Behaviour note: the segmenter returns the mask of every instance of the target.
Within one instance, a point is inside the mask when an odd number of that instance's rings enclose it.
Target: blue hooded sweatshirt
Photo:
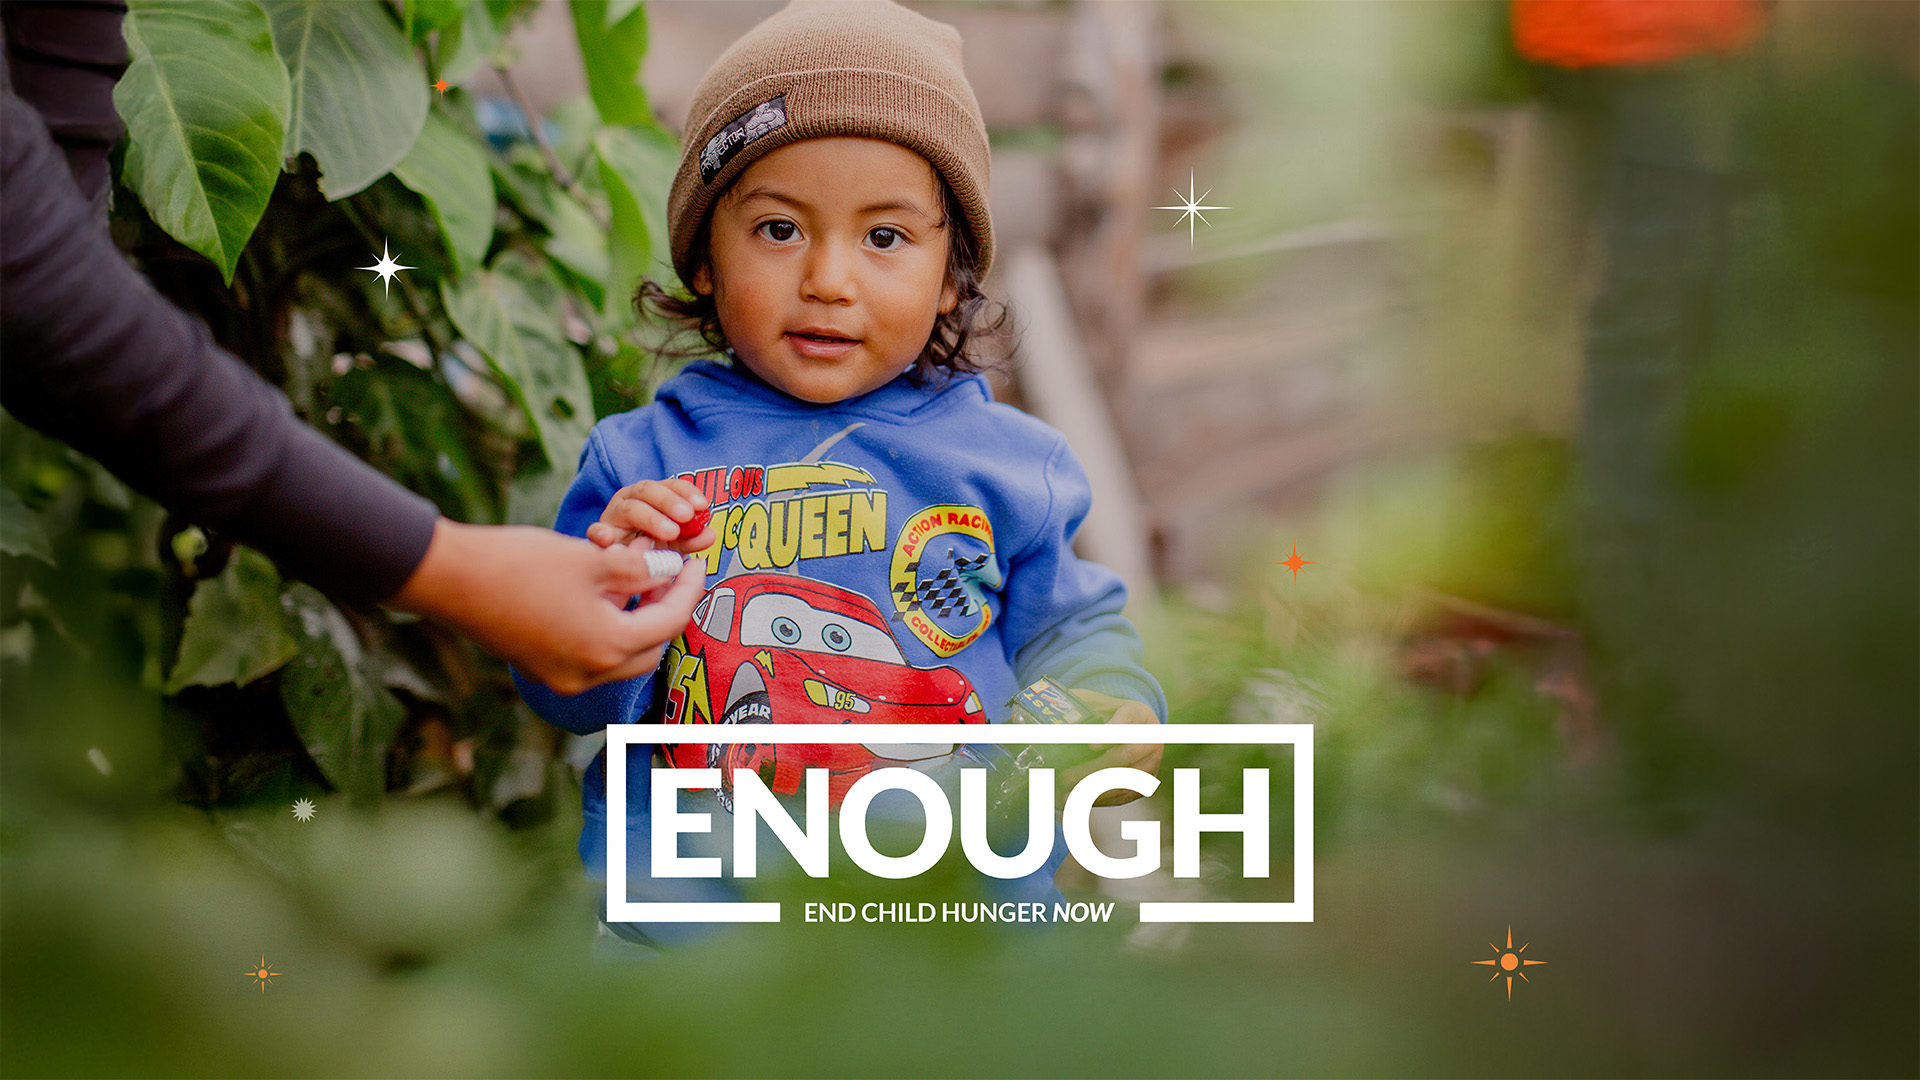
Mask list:
[[[631,722],[1002,722],[1019,690],[1040,678],[1147,703],[1165,720],[1165,696],[1142,666],[1140,636],[1122,614],[1126,591],[1116,573],[1075,556],[1070,544],[1091,503],[1085,473],[1058,431],[1011,407],[992,402],[985,380],[974,375],[923,388],[904,375],[860,397],[826,405],[799,401],[735,367],[696,361],[661,387],[650,405],[601,420],[592,431],[554,528],[582,536],[621,487],[647,479],[689,478],[708,496],[718,539],[704,554],[709,591],[654,675],[604,685],[568,698],[515,675],[525,699],[548,721],[580,735]],[[668,749],[678,766],[732,765],[755,768],[776,792],[791,793],[805,767],[830,767],[834,803],[872,760],[863,747],[750,747],[735,758],[693,743]],[[634,747],[628,770],[630,892],[635,899],[716,900],[736,898],[723,879],[649,879],[651,748]],[[582,856],[596,878],[605,874],[605,751],[585,775]],[[1056,842],[1054,858],[1032,876],[998,886],[1007,899],[1049,901],[1063,846]],[[955,792],[951,758],[903,763],[930,773]],[[712,838],[732,835],[717,812]],[[881,757],[911,757],[917,751],[881,749]]]

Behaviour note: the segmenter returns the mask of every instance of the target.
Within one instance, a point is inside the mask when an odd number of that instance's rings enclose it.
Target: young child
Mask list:
[[[694,362],[660,388],[653,404],[599,422],[588,441],[555,528],[600,542],[671,548],[704,561],[710,589],[656,674],[566,698],[522,679],[525,697],[549,721],[579,734],[626,722],[982,723],[1006,720],[1012,698],[1041,677],[1074,691],[1110,723],[1162,723],[1165,697],[1140,662],[1140,638],[1121,613],[1126,593],[1115,573],[1076,557],[1069,545],[1091,502],[1084,472],[1057,431],[993,401],[964,350],[994,247],[987,198],[989,152],[983,120],[961,67],[958,32],[885,0],[796,1],[737,41],[704,76],[694,100],[668,210],[673,264],[692,295],[676,299],[643,285],[659,306],[697,327],[728,363]],[[835,805],[855,778],[877,767],[909,765],[941,779],[956,807],[958,748],[886,745],[882,729],[867,746],[668,746],[663,757],[677,767],[737,766],[755,770],[774,792],[793,793],[807,767],[830,768]],[[723,880],[649,879],[651,754],[637,747],[628,765],[630,895],[636,900],[732,899]],[[582,856],[595,874],[605,875],[605,753],[586,776]],[[1158,769],[1158,745],[1114,745],[1060,781],[1111,765]],[[1063,847],[1030,877],[998,885],[1005,899],[1049,901]],[[714,814],[715,851],[728,846],[727,791],[687,793],[685,802]],[[636,941],[671,938],[672,927],[617,924],[613,930]]]

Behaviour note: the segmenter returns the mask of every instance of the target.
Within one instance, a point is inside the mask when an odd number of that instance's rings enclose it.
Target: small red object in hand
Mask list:
[[[699,507],[694,510],[693,517],[681,526],[680,537],[687,537],[696,536],[709,525],[712,517],[712,510],[708,507]]]

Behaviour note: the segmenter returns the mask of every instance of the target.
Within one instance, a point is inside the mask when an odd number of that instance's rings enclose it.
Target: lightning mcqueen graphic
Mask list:
[[[967,678],[955,667],[918,668],[908,665],[879,608],[867,597],[828,583],[780,573],[748,573],[730,577],[707,592],[683,636],[669,650],[662,669],[667,675],[665,722],[870,724],[985,723],[979,698]],[[882,729],[864,744],[673,744],[666,749],[670,763],[679,768],[719,767],[729,788],[733,768],[753,769],[775,793],[796,793],[806,768],[827,768],[831,803],[837,807],[854,780],[880,767],[925,765],[954,754],[957,745],[889,744]]]

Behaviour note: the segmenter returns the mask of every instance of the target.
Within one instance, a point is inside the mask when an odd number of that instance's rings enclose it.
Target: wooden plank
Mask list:
[[[1150,489],[1161,493],[1151,505],[1151,521],[1161,526],[1201,519],[1213,508],[1260,499],[1373,455],[1422,445],[1443,433],[1444,425],[1412,412],[1380,408],[1358,413],[1227,452],[1202,465],[1156,483],[1149,474]]]
[[[1066,93],[1062,101],[1062,121],[1068,135],[1061,154],[1069,219],[1077,224],[1064,243],[1061,258],[1091,364],[1101,378],[1117,382],[1126,372],[1134,333],[1144,306],[1144,279],[1139,268],[1159,138],[1159,5],[1149,0],[1129,3],[1077,3],[1063,61]]]

